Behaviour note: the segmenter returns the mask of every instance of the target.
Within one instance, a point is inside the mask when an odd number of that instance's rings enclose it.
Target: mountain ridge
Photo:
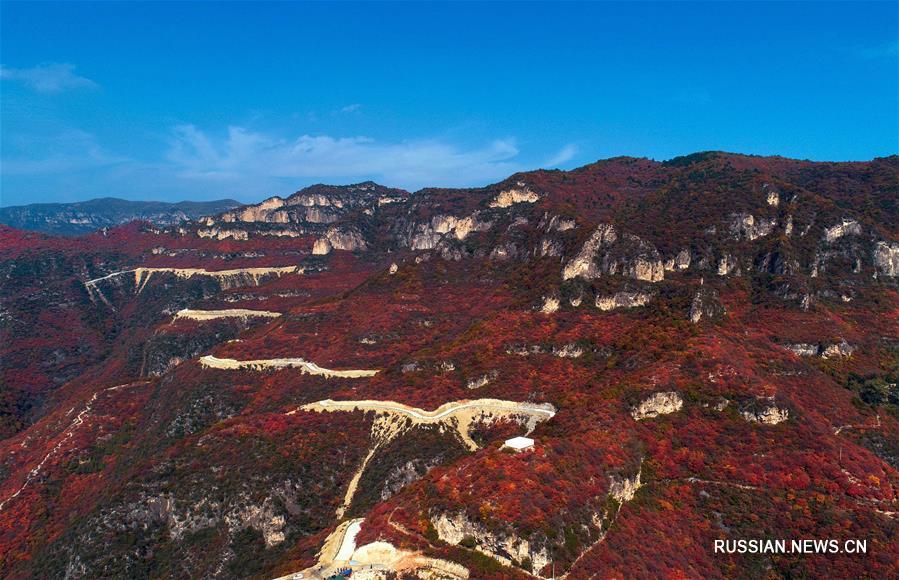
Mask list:
[[[1,342],[3,393],[0,410],[0,575],[54,577],[270,577],[339,564],[322,547],[354,521],[357,559],[399,572],[437,567],[456,578],[523,578],[567,572],[572,577],[645,575],[722,578],[747,569],[751,576],[889,575],[899,543],[895,518],[899,486],[899,295],[898,166],[894,158],[850,165],[701,155],[685,165],[621,158],[569,171],[525,171],[480,189],[427,188],[411,193],[370,183],[320,187],[171,226],[131,223],[77,238],[50,237],[0,227],[0,317],[11,340]],[[757,537],[865,537],[871,542],[868,556],[712,554],[714,540]],[[464,409],[453,421],[405,421],[396,409],[431,411],[447,405]],[[535,440],[533,450],[513,454],[502,441],[523,434]],[[552,408],[538,421],[518,409]]]
[[[148,201],[135,201],[112,197],[102,197],[79,202],[59,203],[37,203],[24,205],[0,207],[0,223],[20,229],[36,231],[53,235],[74,236],[86,234],[104,227],[112,227],[136,220],[143,220],[162,225],[168,225],[237,207],[240,203],[231,199],[226,199],[203,202],[188,201],[174,202]]]

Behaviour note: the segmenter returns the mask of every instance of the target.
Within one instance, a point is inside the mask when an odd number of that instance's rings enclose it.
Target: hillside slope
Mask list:
[[[158,577],[269,578],[305,570],[312,577],[353,560],[401,575],[438,571],[450,578],[603,577],[888,577],[897,571],[899,547],[899,286],[899,157],[861,163],[820,163],[706,152],[665,162],[615,157],[571,171],[523,172],[486,188],[403,191],[372,184],[320,186],[169,228],[136,223],[73,240],[0,228],[3,416],[0,462],[0,576],[17,578]],[[714,541],[751,538],[866,539],[867,554],[715,554]],[[512,453],[502,442],[519,434],[536,440],[531,451]]]

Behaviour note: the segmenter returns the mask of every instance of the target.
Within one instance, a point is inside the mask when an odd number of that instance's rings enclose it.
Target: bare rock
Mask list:
[[[873,256],[873,261],[878,273],[888,277],[894,277],[899,276],[899,243],[889,243],[880,241],[876,243]]]
[[[824,240],[828,243],[832,243],[838,239],[848,235],[861,235],[862,231],[861,225],[855,220],[844,218],[841,223],[825,229],[824,236]]]
[[[632,308],[645,306],[651,299],[651,295],[643,292],[634,292],[622,291],[610,296],[597,296],[595,303],[597,308],[603,311],[607,311],[619,308]]]
[[[704,318],[708,320],[712,320],[725,314],[726,310],[721,302],[717,290],[705,286],[701,286],[695,295],[690,307],[689,318],[694,324],[698,323]]]
[[[679,393],[673,391],[656,393],[646,399],[633,409],[631,413],[632,417],[636,420],[641,420],[671,413],[678,411],[683,407],[683,399]]]
[[[499,193],[496,198],[490,202],[489,207],[494,208],[507,208],[518,203],[536,203],[539,199],[539,195],[531,190],[523,182],[517,182],[517,188],[510,188]]]

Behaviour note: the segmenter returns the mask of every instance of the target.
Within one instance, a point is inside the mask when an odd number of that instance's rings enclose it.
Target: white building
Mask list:
[[[508,447],[517,452],[528,450],[533,448],[534,444],[534,440],[530,438],[518,436],[505,441],[504,447]]]

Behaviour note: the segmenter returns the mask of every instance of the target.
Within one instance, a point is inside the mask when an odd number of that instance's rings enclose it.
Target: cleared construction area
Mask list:
[[[537,423],[553,417],[557,410],[549,403],[526,403],[494,399],[464,400],[446,403],[430,412],[426,410],[391,401],[360,400],[356,401],[336,401],[328,399],[302,406],[300,410],[322,412],[373,411],[384,415],[410,418],[413,425],[441,423],[453,429],[471,450],[479,448],[468,434],[470,425],[476,421],[490,421],[505,417],[524,417],[528,434],[534,429]]]
[[[226,358],[218,358],[211,355],[207,355],[200,358],[200,362],[203,367],[228,370],[257,370],[295,368],[306,374],[323,376],[331,378],[362,378],[374,376],[379,370],[338,370],[323,368],[314,363],[301,358],[285,358],[242,360]]]
[[[364,520],[360,518],[342,522],[326,539],[318,555],[318,563],[314,566],[299,572],[283,576],[274,580],[315,579],[327,578],[344,569],[352,569],[352,578],[371,579],[384,578],[386,572],[413,572],[417,570],[425,570],[435,573],[434,577],[453,579],[465,579],[469,577],[468,569],[453,562],[427,557],[420,553],[402,550],[385,541],[376,541],[357,548],[356,539]]]
[[[198,321],[205,321],[226,318],[240,318],[244,319],[257,317],[264,318],[276,318],[281,316],[281,313],[262,310],[240,309],[204,310],[188,309],[182,309],[176,313],[175,319],[186,319]]]
[[[215,279],[220,285],[223,290],[245,286],[256,286],[272,278],[294,273],[304,274],[304,268],[296,266],[286,266],[282,267],[264,267],[246,268],[212,271],[200,268],[141,267],[130,270],[116,272],[84,282],[85,287],[92,301],[98,299],[108,306],[113,307],[101,289],[101,283],[121,284],[120,279],[132,278],[133,285],[135,294],[140,294],[154,275],[159,274],[169,274],[181,279],[190,279],[196,277],[207,277]]]
[[[472,423],[488,423],[507,418],[525,425],[528,435],[540,422],[553,418],[557,410],[549,403],[534,404],[494,399],[465,400],[446,403],[431,412],[397,402],[368,400],[348,401],[336,401],[328,399],[305,405],[287,414],[291,415],[298,411],[335,412],[373,411],[377,413],[377,418],[372,425],[371,437],[374,442],[359,468],[350,480],[343,502],[336,512],[338,518],[342,518],[351,503],[365,469],[377,450],[401,434],[418,425],[435,424],[456,434],[469,450],[476,451],[479,447],[469,434]]]

